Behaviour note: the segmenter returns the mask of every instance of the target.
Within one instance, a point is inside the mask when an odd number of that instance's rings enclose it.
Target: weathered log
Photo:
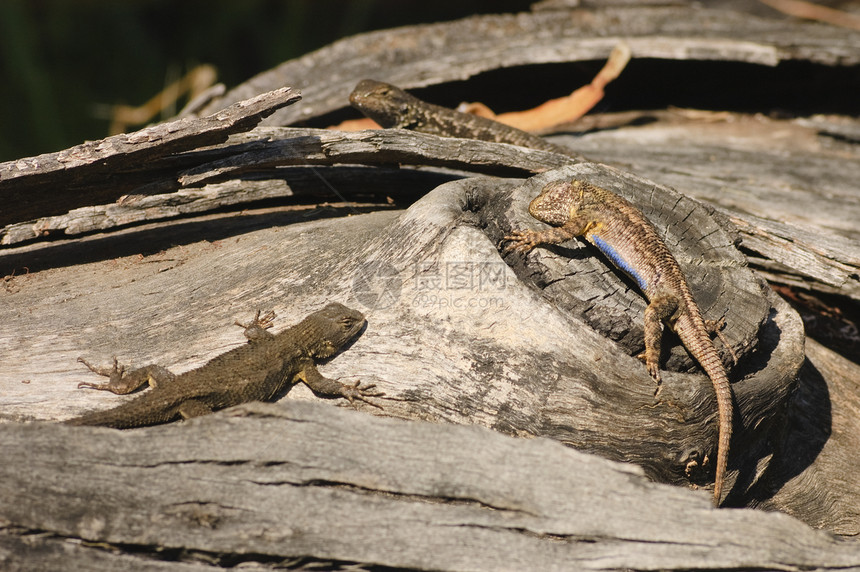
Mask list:
[[[122,181],[103,202],[131,192],[123,205],[102,206],[87,232],[104,222],[114,233],[7,249],[0,256],[8,275],[2,290],[4,367],[0,373],[0,455],[11,460],[0,480],[0,562],[22,569],[80,562],[83,569],[156,568],[152,555],[233,565],[294,559],[293,564],[412,566],[427,569],[577,567],[628,568],[857,567],[857,542],[835,542],[783,516],[706,509],[707,495],[650,484],[640,476],[680,485],[708,486],[710,466],[700,463],[716,441],[712,387],[677,345],[660,396],[635,355],[641,345],[641,297],[598,256],[578,242],[503,261],[497,240],[510,228],[535,225],[522,208],[542,182],[481,177],[444,185],[400,217],[386,212],[297,225],[308,218],[361,212],[361,206],[328,208],[324,214],[276,206],[131,227],[129,221],[200,212],[200,206],[296,193],[295,181],[324,178],[346,199],[373,202],[377,169],[389,196],[415,195],[470,170],[503,175],[542,171],[557,164],[516,148],[395,133],[355,135],[259,127],[208,149],[173,150],[143,164],[124,164],[105,177],[80,166],[82,191]],[[626,195],[660,223],[710,318],[727,315],[729,338],[743,356],[732,372],[738,425],[731,455],[731,504],[779,510],[843,536],[860,535],[860,473],[857,469],[860,399],[858,366],[808,340],[804,362],[802,326],[796,314],[749,272],[732,245],[738,244],[767,279],[858,299],[857,121],[835,117],[783,120],[673,112],[653,113],[654,123],[604,116],[591,120],[613,128],[553,136],[555,141],[658,182],[588,163],[565,168]],[[48,424],[10,426],[21,419],[60,419],[123,399],[74,388],[92,375],[74,361],[79,354],[95,362],[160,363],[184,371],[244,341],[233,320],[246,320],[256,308],[277,309],[279,330],[329,299],[357,306],[368,314],[369,328],[353,347],[322,367],[328,376],[376,383],[388,393],[384,415],[438,421],[431,427],[330,411],[253,407],[197,421],[125,434],[82,429],[105,440],[79,442],[83,433]],[[717,57],[770,64],[787,59],[856,66],[856,38],[827,27],[695,11],[689,20],[660,7],[638,22],[640,48],[657,49],[662,36],[673,36],[682,52],[660,57]],[[617,38],[601,38],[613,9],[553,14],[583,40],[562,61],[603,57]],[[514,436],[545,436],[639,466],[595,472],[566,458],[606,463],[542,441],[519,440],[488,461],[503,437],[448,424],[483,425]],[[319,81],[307,118],[322,112],[335,84],[345,85],[341,100],[365,70],[344,58],[355,77],[334,72]],[[537,21],[526,15],[455,23],[451,28],[507,26],[513,35],[496,35],[501,45]],[[533,60],[557,39],[555,24],[516,51]],[[387,66],[404,77],[403,86],[421,85],[422,66]],[[665,185],[717,205],[717,212],[673,193]],[[299,385],[284,400],[316,400]],[[180,483],[190,475],[196,488],[166,489],[160,482]],[[318,139],[295,146],[284,142],[300,133]],[[421,476],[445,472],[429,492]],[[371,521],[336,519],[342,513],[377,516]],[[400,180],[393,163],[418,165]],[[417,542],[379,541],[392,531]],[[84,479],[68,467],[94,465]],[[522,522],[510,507],[528,511],[531,521]],[[287,473],[297,466],[311,467],[313,475]],[[357,170],[347,161],[386,166]],[[348,41],[300,60],[333,53]],[[497,522],[486,507],[506,509]],[[77,181],[73,168],[55,176]],[[291,77],[311,78],[322,66]],[[470,66],[446,65],[456,75]],[[347,178],[373,172],[355,185]],[[694,23],[706,14],[707,30]],[[318,459],[334,461],[316,471]]]
[[[231,323],[255,308],[238,308],[228,317],[220,312],[238,301],[267,300],[281,312],[277,284],[291,284],[290,315],[301,315],[330,297],[367,308],[371,327],[349,354],[363,380],[376,383],[394,399],[385,405],[387,415],[488,425],[518,435],[548,436],[609,457],[638,462],[652,478],[678,483],[707,481],[707,471],[684,474],[693,462],[701,466],[716,438],[715,405],[711,383],[700,374],[667,373],[660,396],[655,398],[653,381],[635,357],[635,333],[619,345],[586,325],[586,320],[610,334],[641,323],[642,302],[592,253],[573,257],[561,271],[550,255],[536,254],[550,283],[567,273],[566,298],[557,309],[520,281],[498,255],[497,241],[541,180],[541,176],[524,186],[517,180],[475,179],[451,182],[430,193],[392,225],[388,214],[338,221],[336,234],[321,224],[267,239],[265,260],[251,255],[261,244],[241,240],[214,259],[171,252],[159,269],[130,268],[138,276],[121,289],[102,286],[89,277],[67,278],[88,293],[65,304],[42,304],[39,293],[22,280],[19,305],[40,307],[37,325],[64,321],[73,331],[33,330],[5,339],[14,368],[3,373],[13,379],[29,376],[31,384],[19,386],[4,412],[54,417],[116,399],[73,389],[85,374],[73,360],[81,353],[90,361],[106,361],[116,353],[124,361],[191,367],[241,341]],[[751,431],[736,440],[742,452],[745,442],[769,438],[770,425],[764,422],[783,408],[802,358],[802,327],[796,315],[774,297],[775,308],[762,296],[761,287],[731,248],[731,238],[709,220],[703,207],[645,181],[586,164],[545,176],[588,176],[606,185],[621,184],[630,198],[651,207],[653,216],[692,220],[694,225],[667,227],[667,239],[689,245],[691,255],[679,256],[709,317],[727,316],[727,335],[742,354],[756,349],[737,367],[735,389],[740,418]],[[28,368],[33,347],[52,347],[38,356],[49,375]],[[570,305],[580,287],[607,300]],[[14,405],[15,399],[33,399],[36,386],[40,407]],[[95,303],[111,318],[100,326]],[[77,329],[63,316],[75,316],[86,329]],[[191,324],[205,324],[205,332],[192,333]],[[243,262],[255,259],[252,273]],[[565,291],[557,285],[550,299]]]
[[[844,569],[860,566],[860,544],[840,542],[782,514],[711,509],[706,498],[675,488],[647,482],[636,469],[575,451],[548,440],[512,439],[481,428],[381,419],[320,404],[294,403],[286,405],[253,404],[185,423],[128,432],[38,424],[0,426],[5,461],[0,468],[0,514],[5,523],[0,538],[0,560],[6,570],[45,568],[103,569],[105,561],[128,570],[158,569],[158,558],[188,560],[188,570],[205,563],[231,567],[304,558],[307,566],[324,564],[332,569],[352,564],[416,570],[685,569]],[[39,469],[34,472],[19,471],[22,462]]]

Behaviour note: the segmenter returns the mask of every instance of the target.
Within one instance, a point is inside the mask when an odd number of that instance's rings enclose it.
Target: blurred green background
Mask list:
[[[112,104],[141,105],[200,63],[216,67],[219,81],[231,88],[258,73],[344,37],[364,31],[411,24],[455,19],[478,13],[501,13],[527,10],[532,0],[437,0],[428,3],[398,0],[181,0],[0,0],[0,162],[59,150],[85,141],[107,137]]]

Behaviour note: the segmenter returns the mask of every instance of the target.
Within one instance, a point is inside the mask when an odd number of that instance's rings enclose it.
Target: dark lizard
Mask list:
[[[79,358],[91,370],[110,379],[107,383],[99,384],[84,382],[77,386],[111,391],[118,394],[127,394],[147,383],[151,385],[152,389],[133,400],[109,410],[90,413],[67,421],[70,425],[97,425],[123,429],[170,422],[182,418],[191,418],[246,402],[271,400],[292,384],[302,381],[318,395],[329,397],[343,397],[353,403],[356,399],[380,407],[367,399],[385,395],[374,390],[375,385],[360,386],[360,381],[350,386],[322,376],[316,368],[314,360],[328,358],[360,334],[366,323],[363,314],[338,303],[331,303],[321,310],[313,313],[299,323],[275,335],[267,331],[272,325],[275,316],[273,311],[261,317],[259,310],[250,324],[235,323],[244,328],[248,343],[220,355],[200,367],[178,375],[173,374],[161,366],[151,365],[126,373],[114,358],[112,369],[96,367]]]
[[[535,218],[553,226],[542,231],[518,230],[505,237],[510,243],[506,249],[525,253],[540,244],[559,244],[581,235],[601,251],[612,263],[635,281],[649,302],[644,314],[645,362],[651,377],[660,382],[659,364],[663,322],[676,332],[685,347],[700,364],[714,385],[718,404],[719,432],[714,497],[714,506],[719,506],[726,469],[732,430],[732,392],[725,369],[709,333],[716,332],[731,352],[730,347],[720,333],[723,321],[704,321],[680,267],[651,222],[636,208],[625,199],[608,190],[578,180],[550,182],[529,205],[529,213]]]
[[[423,101],[393,85],[369,79],[360,81],[349,96],[350,104],[384,128],[401,128],[441,136],[466,138],[487,141],[505,143],[577,157],[572,151],[524,131],[487,118],[465,113]]]

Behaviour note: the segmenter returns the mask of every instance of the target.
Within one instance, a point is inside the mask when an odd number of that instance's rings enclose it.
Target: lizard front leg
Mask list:
[[[273,326],[273,322],[276,315],[274,311],[267,312],[264,316],[260,316],[261,311],[257,310],[254,319],[248,324],[244,324],[238,321],[235,324],[245,329],[244,334],[250,343],[254,343],[260,341],[273,338],[275,336],[266,330]]]
[[[321,374],[313,363],[309,363],[296,374],[296,379],[305,383],[315,394],[326,397],[344,397],[354,406],[356,400],[362,401],[382,410],[381,406],[369,400],[370,397],[384,397],[384,393],[375,389],[375,384],[371,384],[361,387],[359,380],[352,385],[346,385],[335,379],[327,378]]]
[[[77,359],[95,373],[109,378],[108,382],[99,384],[88,382],[82,382],[78,384],[78,388],[87,388],[110,391],[119,395],[131,393],[147,383],[154,388],[160,383],[172,381],[176,376],[164,367],[156,365],[150,365],[137,369],[125,374],[125,367],[118,364],[117,358],[114,357],[112,369],[102,368],[89,363],[82,356]]]
[[[521,253],[526,253],[541,244],[559,244],[567,241],[577,235],[569,230],[565,225],[561,227],[554,227],[540,231],[530,230],[513,230],[503,238],[503,241],[510,241],[503,251],[503,254],[513,251]]]

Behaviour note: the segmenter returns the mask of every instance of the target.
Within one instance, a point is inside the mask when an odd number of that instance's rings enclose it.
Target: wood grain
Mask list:
[[[255,564],[299,557],[333,566],[358,563],[403,569],[468,570],[530,569],[682,569],[706,564],[711,568],[841,569],[860,565],[860,548],[854,543],[841,543],[784,515],[749,511],[711,510],[704,496],[646,481],[636,469],[577,452],[546,439],[515,440],[481,428],[380,419],[320,404],[294,403],[287,405],[247,405],[187,423],[126,432],[47,425],[9,425],[1,427],[5,462],[0,470],[0,512],[17,530],[5,529],[0,538],[6,570],[57,562],[58,538],[82,538],[64,550],[63,567],[86,568],[111,554],[113,562],[138,571],[159,564],[138,555],[150,549],[181,556],[190,570],[202,562]],[[41,469],[37,476],[13,470],[24,459]],[[39,531],[23,544],[21,532]]]

